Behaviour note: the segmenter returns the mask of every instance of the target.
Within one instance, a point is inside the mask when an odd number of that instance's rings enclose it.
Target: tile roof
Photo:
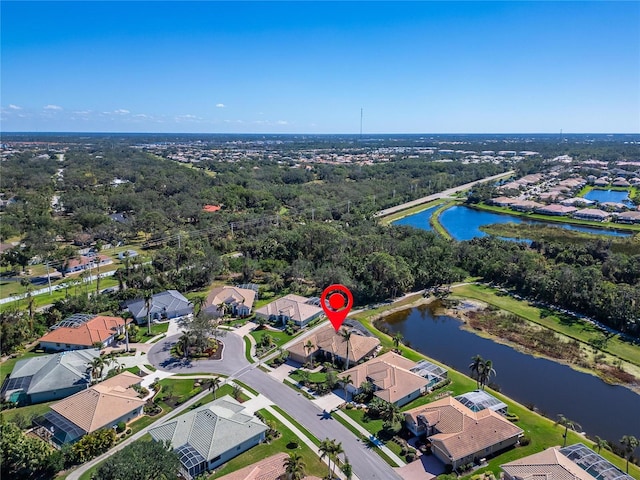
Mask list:
[[[285,314],[295,321],[303,323],[310,318],[322,312],[322,308],[318,306],[306,303],[310,299],[297,295],[289,294],[265,305],[255,311],[256,313],[268,317],[272,315],[277,316],[281,314]]]
[[[279,480],[280,476],[285,474],[284,462],[289,456],[285,453],[278,453],[236,471],[219,478],[218,480]]]
[[[389,352],[363,363],[343,372],[340,376],[351,375],[354,386],[358,387],[367,380],[371,381],[378,389],[374,394],[387,402],[394,403],[408,395],[427,386],[430,381],[425,378],[409,371],[416,363],[393,352]]]
[[[336,332],[331,323],[317,330],[310,335],[290,346],[288,350],[303,357],[307,357],[307,351],[303,346],[309,341],[314,345],[313,349],[309,351],[310,356],[319,350],[331,353],[342,358],[346,358],[347,352],[347,343],[343,338],[340,332]],[[380,341],[374,337],[368,337],[357,334],[355,330],[350,338],[349,353],[349,359],[352,364],[358,362],[371,353],[380,345]]]
[[[225,396],[210,403],[188,412],[157,427],[150,429],[148,433],[157,441],[169,440],[173,449],[178,449],[184,446],[191,447],[206,460],[210,460],[221,454],[266,431],[267,427],[254,416],[244,413],[245,407],[229,396]]]
[[[138,397],[137,392],[130,386],[140,383],[140,377],[129,372],[124,372],[52,405],[51,409],[81,428],[88,433],[109,425],[116,420],[144,405],[145,401]]]
[[[225,286],[212,289],[207,298],[205,303],[205,307],[209,307],[211,306],[216,307],[222,303],[232,305],[239,304],[243,304],[251,310],[257,293],[253,290],[245,289],[236,287],[226,286]]]
[[[97,342],[104,342],[119,331],[118,330],[124,326],[124,319],[118,317],[96,316],[87,322],[73,327],[60,327],[50,331],[38,340],[40,342],[48,342],[90,347]]]
[[[152,295],[150,310],[151,315],[157,314],[160,315],[165,314],[169,317],[173,317],[175,312],[189,308],[191,304],[182,294],[175,290],[169,290]],[[147,311],[144,299],[139,299],[130,303],[127,308],[135,318],[142,318],[147,316]]]
[[[523,430],[488,408],[475,413],[453,397],[447,397],[405,412],[405,417],[409,416],[417,424],[419,416],[438,432],[428,438],[454,461],[479,452],[500,442],[521,434]]]
[[[508,463],[501,466],[504,471],[510,478],[520,480],[534,480],[538,479],[551,480],[593,480],[593,477],[566,457],[559,451],[559,447],[551,447],[543,451]]]

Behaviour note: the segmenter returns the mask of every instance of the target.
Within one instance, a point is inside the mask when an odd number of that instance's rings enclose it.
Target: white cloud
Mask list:
[[[279,120],[275,123],[277,123],[277,125],[288,125],[288,121],[283,120]]]
[[[54,110],[59,111],[64,109],[62,107],[57,105],[50,104],[43,107],[46,110]]]
[[[113,112],[113,113],[118,114],[129,114],[130,112],[129,110],[123,109],[118,109]]]
[[[132,116],[135,116],[133,117],[140,118],[151,118],[148,115],[144,114],[136,114]]]
[[[20,110],[23,108],[21,107],[13,104],[9,104],[8,108],[14,110]]]
[[[221,103],[217,103],[216,106],[216,108],[225,108],[226,106],[225,104]]]

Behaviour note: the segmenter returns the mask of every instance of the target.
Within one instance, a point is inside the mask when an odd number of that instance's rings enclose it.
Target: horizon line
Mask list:
[[[284,132],[156,132],[150,131],[146,132],[142,131],[138,132],[114,131],[5,131],[7,132],[0,131],[0,135],[45,134],[58,134],[123,135],[123,134],[130,135],[299,135],[334,136],[338,135],[343,136],[354,136],[399,135],[555,135],[559,136],[572,135],[640,135],[640,132],[541,132],[446,132],[394,132],[360,133],[356,132],[342,133]]]

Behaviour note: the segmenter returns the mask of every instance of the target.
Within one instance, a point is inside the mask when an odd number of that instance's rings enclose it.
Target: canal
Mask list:
[[[556,419],[559,413],[579,423],[587,434],[616,442],[624,435],[640,436],[640,396],[625,387],[608,385],[596,376],[576,371],[565,365],[522,353],[510,347],[479,336],[460,328],[462,323],[453,317],[436,314],[435,305],[425,305],[392,314],[384,319],[384,323],[392,333],[399,332],[411,342],[411,347],[463,373],[468,373],[472,357],[477,354],[492,360],[497,373],[493,380],[504,394],[527,406],[533,405],[542,413],[552,419]]]

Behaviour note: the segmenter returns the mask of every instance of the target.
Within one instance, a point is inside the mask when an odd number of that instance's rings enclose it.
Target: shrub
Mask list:
[[[125,422],[121,421],[120,423],[119,421],[116,427],[116,431],[117,433],[121,433],[125,431],[126,427],[126,426]]]
[[[131,428],[127,428],[126,432],[124,432],[128,435],[130,435],[132,433],[132,429]]]
[[[407,462],[408,463],[409,463],[413,462],[416,458],[416,454],[410,452],[406,454],[405,458]]]
[[[529,437],[525,436],[524,436],[519,439],[520,446],[525,446],[529,445],[531,441]]]
[[[350,410],[354,408],[353,404],[349,403],[347,403],[345,408],[348,410]]]

